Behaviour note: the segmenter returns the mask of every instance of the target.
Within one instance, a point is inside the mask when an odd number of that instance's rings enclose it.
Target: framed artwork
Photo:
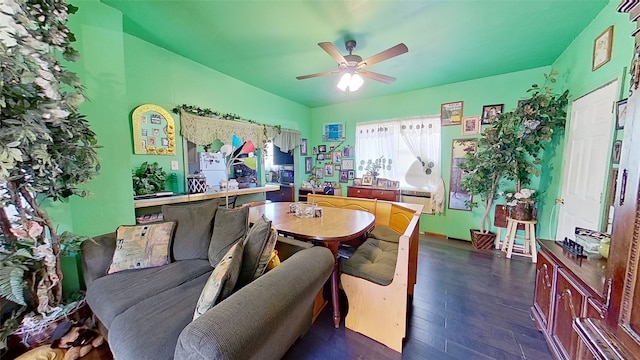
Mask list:
[[[386,179],[377,179],[376,187],[381,187],[385,188],[388,187],[388,180]]]
[[[317,147],[313,147],[312,153],[313,155],[317,155],[318,153],[318,149]]]
[[[354,160],[352,159],[343,159],[342,162],[342,169],[345,170],[353,170],[355,169],[354,164]]]
[[[152,104],[145,104],[137,107],[132,114],[132,130],[134,146],[134,154],[174,155],[176,146],[174,121],[170,113],[160,106]]]
[[[353,180],[353,184],[354,186],[358,186],[362,185],[362,178],[354,178]]]
[[[341,170],[341,166],[339,165],[335,165],[334,163],[334,169],[335,171],[339,171]]]
[[[323,141],[344,141],[344,133],[345,123],[326,123],[323,127]]]
[[[622,140],[616,140],[613,145],[612,154],[612,160],[613,164],[619,164],[620,160],[621,150],[622,144]]]
[[[373,177],[370,175],[363,175],[362,180],[362,185],[369,186],[373,185]]]
[[[318,152],[321,153],[326,153],[327,151],[326,145],[319,145],[318,148]]]
[[[353,158],[354,156],[354,148],[349,146],[343,148],[343,157],[346,158]]]
[[[333,151],[332,154],[332,160],[334,164],[340,164],[342,161],[342,152],[340,151]]]
[[[312,157],[305,157],[305,174],[311,174],[312,172],[313,165],[312,164]]]
[[[470,117],[464,117],[462,123],[462,135],[469,135],[480,134],[481,124],[481,120],[480,116],[472,116]]]
[[[307,156],[308,154],[308,147],[307,149],[308,143],[308,139],[302,139],[301,141],[300,148],[300,152],[301,156]]]
[[[316,168],[315,173],[316,178],[318,179],[322,179],[324,174],[323,169],[324,168],[318,167],[320,168]]]
[[[441,104],[441,126],[460,125],[462,121],[463,113],[463,101],[454,102],[446,103]]]
[[[461,185],[464,178],[465,174],[461,167],[465,161],[465,155],[475,153],[477,149],[477,139],[454,139],[452,142],[452,155],[450,179],[449,192],[449,209],[470,211],[471,209],[469,205],[473,199],[473,197],[467,190],[463,189]]]
[[[342,183],[347,183],[349,178],[348,177],[348,171],[342,170],[339,173],[339,182]]]
[[[611,60],[611,56],[612,45],[613,39],[613,26],[609,26],[604,32],[594,39],[592,62],[592,71],[596,70]]]
[[[616,129],[624,129],[625,124],[627,115],[627,105],[628,99],[624,99],[619,101],[616,103]]]
[[[350,180],[354,180],[355,176],[355,171],[353,170],[348,170],[348,179]]]
[[[496,121],[498,117],[504,110],[504,104],[494,104],[492,105],[484,105],[482,109],[482,125],[490,124]]]
[[[336,147],[333,145],[331,145],[329,149],[330,152],[333,152],[334,151]]]
[[[333,176],[334,171],[333,166],[332,164],[325,164],[324,169],[324,176],[329,177]]]
[[[316,160],[324,160],[324,155],[326,154],[322,153],[318,153],[316,156]]]

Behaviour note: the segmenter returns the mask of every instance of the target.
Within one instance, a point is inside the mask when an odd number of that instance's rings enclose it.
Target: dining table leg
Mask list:
[[[334,324],[335,328],[339,328],[340,321],[341,319],[340,315],[339,300],[339,269],[338,256],[339,242],[324,242],[323,244],[333,253],[334,257],[334,266],[333,271],[331,275],[331,291],[332,295],[333,315]]]

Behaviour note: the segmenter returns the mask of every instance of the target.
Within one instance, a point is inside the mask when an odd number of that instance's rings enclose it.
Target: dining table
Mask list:
[[[249,220],[252,224],[264,215],[282,235],[305,241],[309,241],[327,247],[334,254],[334,266],[331,276],[331,288],[334,326],[338,328],[341,320],[339,304],[339,273],[338,252],[340,244],[365,237],[373,228],[375,224],[375,214],[360,210],[323,207],[321,217],[300,217],[291,211],[290,202],[274,202],[250,207]]]

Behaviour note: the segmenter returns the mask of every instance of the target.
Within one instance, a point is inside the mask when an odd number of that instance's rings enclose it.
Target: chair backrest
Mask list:
[[[237,199],[237,195],[233,195],[226,197],[222,198],[219,206],[222,207],[230,208],[234,208]]]

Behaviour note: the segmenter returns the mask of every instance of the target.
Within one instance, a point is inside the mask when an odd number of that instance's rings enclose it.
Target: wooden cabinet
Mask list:
[[[382,200],[393,201],[399,201],[399,196],[400,192],[399,189],[390,189],[367,186],[347,186],[347,196],[350,197],[365,198]]]
[[[274,191],[266,193],[266,199],[275,202],[295,202],[295,186],[291,185],[282,185],[281,183],[279,191]]]
[[[581,344],[578,334],[574,329],[574,319],[591,317],[601,320],[604,304],[605,272],[606,260],[590,260],[583,258],[578,258],[566,251],[559,245],[553,241],[545,240],[539,240],[540,248],[537,258],[534,303],[531,309],[531,314],[537,326],[543,333],[556,359],[589,359],[587,349]]]

